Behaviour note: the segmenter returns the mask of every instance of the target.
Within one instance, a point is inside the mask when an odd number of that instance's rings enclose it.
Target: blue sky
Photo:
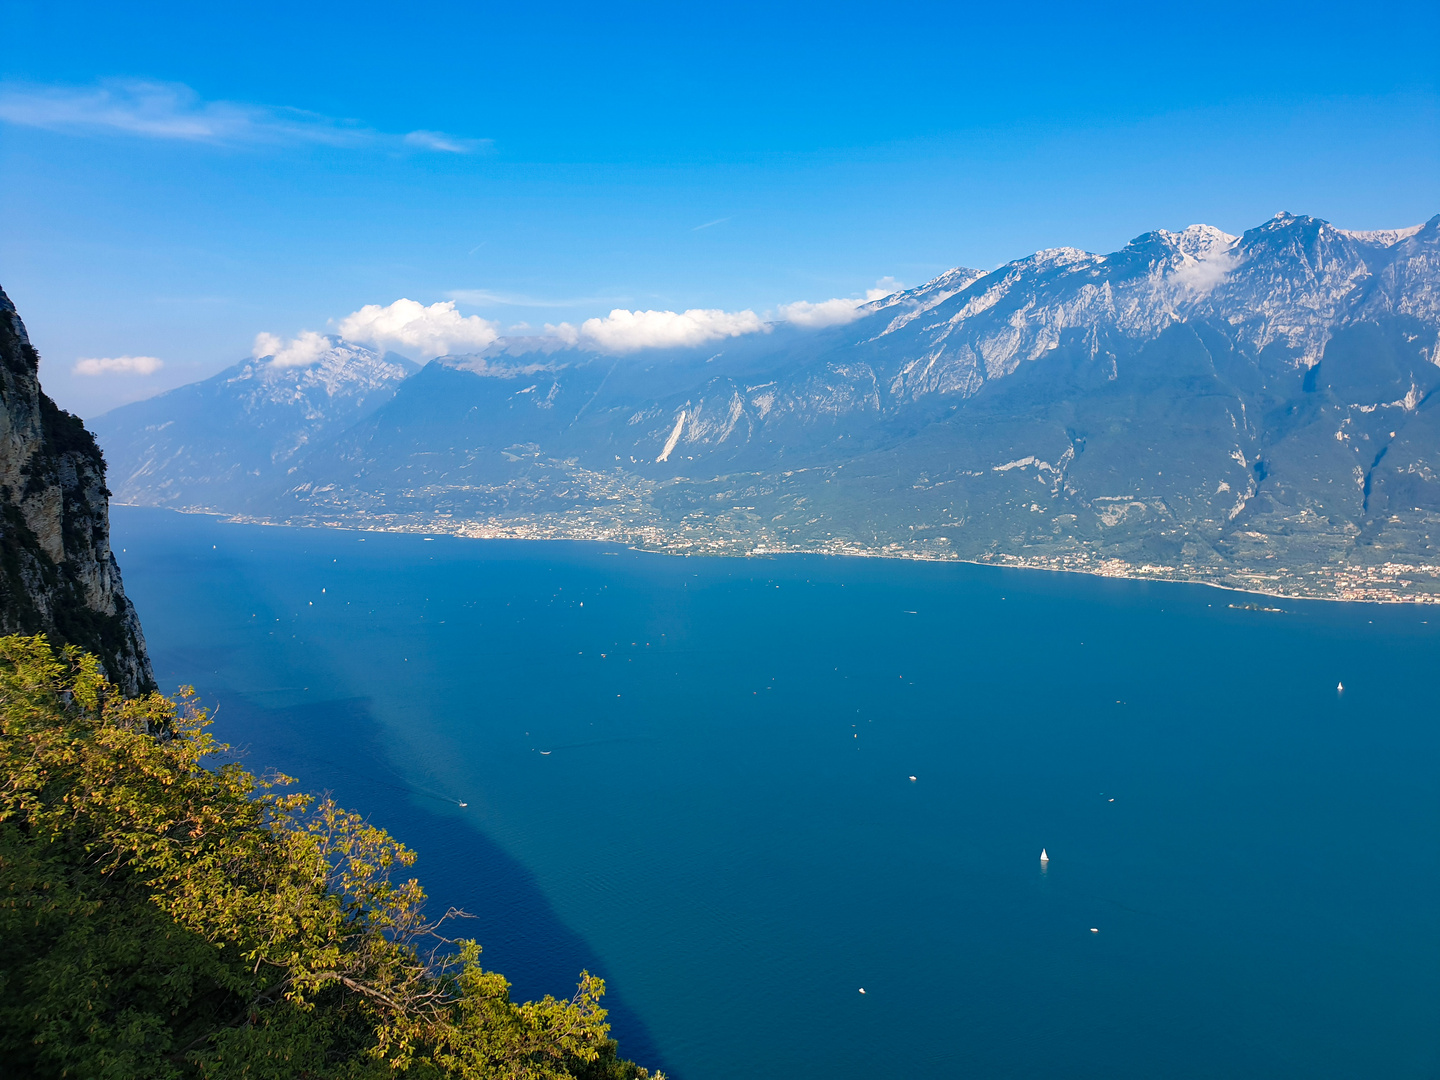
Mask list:
[[[1203,221],[1237,233],[1284,208],[1359,229],[1415,224],[1440,210],[1440,10],[1435,4],[982,5],[368,5],[364,4],[124,5],[0,0],[8,43],[0,67],[0,275],[44,356],[43,382],[60,403],[85,415],[207,375],[249,354],[257,333],[325,332],[360,307],[408,298],[508,327],[581,320],[617,309],[772,311],[790,302],[861,296],[884,277],[912,286],[955,264],[988,268],[1045,246],[1112,250],[1143,231]],[[77,375],[80,359],[155,357],[164,364],[96,365]]]

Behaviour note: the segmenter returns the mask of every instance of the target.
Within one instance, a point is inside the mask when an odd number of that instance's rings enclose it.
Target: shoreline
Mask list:
[[[114,506],[215,517],[227,524],[245,524],[281,528],[310,528],[343,531],[445,536],[465,540],[550,541],[611,544],[638,552],[679,557],[734,558],[768,558],[797,555],[958,564],[1009,569],[1066,573],[1122,580],[1208,586],[1223,591],[1281,600],[1423,606],[1440,604],[1440,591],[1403,593],[1375,581],[1370,587],[1341,586],[1351,594],[1305,590],[1283,591],[1256,584],[1223,582],[1157,563],[1129,563],[1119,558],[1102,559],[1087,565],[1065,565],[1055,556],[1029,558],[1006,553],[975,557],[907,549],[893,543],[890,550],[866,548],[842,542],[828,549],[822,546],[787,546],[711,538],[699,551],[696,545],[630,536],[576,535],[559,522],[528,533],[524,525],[483,524],[474,521],[361,523],[345,519],[278,520],[197,507],[169,507],[150,504],[112,502]],[[1440,567],[1416,567],[1385,563],[1378,569],[1393,574],[1440,574]],[[1338,573],[1361,575],[1378,568],[1346,567]],[[1395,583],[1408,587],[1412,582],[1401,579]]]

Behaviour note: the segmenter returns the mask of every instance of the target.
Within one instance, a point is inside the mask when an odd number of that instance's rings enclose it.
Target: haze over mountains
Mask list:
[[[115,410],[95,421],[117,500],[291,523],[437,531],[479,536],[602,538],[679,552],[748,553],[803,551],[961,559],[1203,581],[1298,595],[1440,600],[1440,429],[1434,392],[1440,377],[1440,215],[1410,229],[1360,233],[1284,213],[1237,238],[1207,226],[1147,233],[1109,256],[1052,248],[987,272],[957,269],[923,286],[862,304],[828,327],[773,322],[696,346],[610,353],[593,333],[498,340],[479,353],[443,356],[422,367],[339,339],[307,366],[251,359],[204,382]]]
[[[397,387],[420,367],[405,357],[335,340],[309,364],[274,364],[274,357],[249,358],[213,377],[109,413],[98,422],[108,432],[104,442],[112,486],[124,475],[125,501],[189,507],[237,507],[265,492],[302,451],[337,434],[392,399]]]

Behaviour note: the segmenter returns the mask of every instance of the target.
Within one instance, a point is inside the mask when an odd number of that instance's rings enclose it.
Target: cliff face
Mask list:
[[[138,618],[123,589],[119,569],[110,547],[105,464],[97,444],[80,419],[59,409],[39,388],[38,355],[10,298],[0,289],[0,633],[46,633],[53,641],[77,645],[99,656],[110,678],[131,695],[154,688],[154,680]]]

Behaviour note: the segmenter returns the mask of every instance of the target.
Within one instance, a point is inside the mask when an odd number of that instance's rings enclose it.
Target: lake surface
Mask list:
[[[458,904],[478,916],[467,928],[522,996],[569,993],[582,966],[605,976],[621,1052],[687,1080],[751,1077],[1435,1077],[1440,1071],[1440,609],[1278,601],[1211,589],[970,566],[811,557],[735,560],[664,557],[595,544],[509,542],[231,525],[202,517],[116,506],[113,539],[164,689],[191,682],[218,710],[216,729],[257,768],[276,767],[364,812],[421,853],[416,869],[437,905]]]

